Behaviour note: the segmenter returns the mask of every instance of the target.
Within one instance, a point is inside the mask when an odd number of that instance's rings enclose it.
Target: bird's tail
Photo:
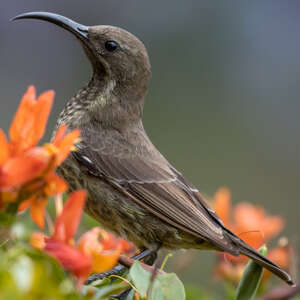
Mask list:
[[[258,252],[239,238],[237,236],[233,235],[231,235],[230,233],[232,242],[235,244],[240,253],[250,258],[256,262],[256,263],[265,268],[271,272],[276,275],[290,285],[294,285],[294,283],[290,275],[274,263]]]

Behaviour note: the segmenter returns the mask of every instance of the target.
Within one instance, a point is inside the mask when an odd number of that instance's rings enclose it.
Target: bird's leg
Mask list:
[[[152,266],[154,264],[157,259],[158,254],[157,253],[158,250],[154,251],[153,251],[149,254],[150,255],[146,257],[144,261],[145,263],[146,264],[150,266]]]
[[[97,280],[103,279],[112,275],[118,275],[123,272],[124,268],[125,269],[127,268],[120,264],[117,265],[117,266],[110,270],[106,272],[102,273],[95,274],[91,276],[86,280],[85,284],[87,285]],[[146,248],[145,248],[138,254],[133,256],[132,259],[139,260],[149,257],[149,259],[153,256],[155,255],[155,260],[157,256],[157,255],[156,251],[152,251]]]
[[[157,258],[157,253],[160,247],[160,244],[155,251],[150,251],[149,255],[143,257],[146,259],[144,260],[145,264],[152,266],[155,262]],[[133,288],[128,288],[117,295],[111,296],[114,298],[118,300],[125,300],[128,295],[132,289]]]

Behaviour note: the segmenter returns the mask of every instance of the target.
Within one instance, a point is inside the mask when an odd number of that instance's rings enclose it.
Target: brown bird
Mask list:
[[[122,237],[135,243],[138,247],[150,249],[146,254],[157,251],[161,247],[172,249],[185,248],[210,249],[227,252],[236,256],[242,254],[249,257],[288,283],[293,284],[290,275],[251,247],[224,226],[221,220],[205,201],[197,189],[186,180],[164,157],[155,147],[147,136],[141,120],[146,92],[150,76],[150,64],[147,52],[142,42],[132,34],[120,28],[109,26],[84,26],[60,15],[44,12],[32,12],[19,15],[13,20],[31,18],[44,20],[55,24],[74,34],[80,42],[92,65],[93,73],[90,82],[68,101],[58,120],[57,126],[65,122],[69,130],[77,128],[81,129],[81,140],[77,145],[78,150],[72,153],[58,171],[68,182],[71,189],[85,188],[88,192],[88,199],[86,205],[86,212],[101,223],[105,227]]]

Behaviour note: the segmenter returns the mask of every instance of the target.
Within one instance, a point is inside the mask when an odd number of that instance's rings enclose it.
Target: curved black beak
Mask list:
[[[80,24],[75,22],[72,20],[60,15],[52,13],[46,12],[27,12],[29,13],[24,13],[17,16],[11,19],[11,21],[23,19],[37,19],[47,21],[57,25],[63,28],[72,33],[83,42],[87,44],[88,38],[88,31],[89,27]]]

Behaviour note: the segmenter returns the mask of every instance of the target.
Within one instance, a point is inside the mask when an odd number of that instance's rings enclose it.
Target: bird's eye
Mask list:
[[[106,41],[105,43],[105,47],[107,51],[112,52],[119,48],[119,44],[117,42],[113,41]]]

